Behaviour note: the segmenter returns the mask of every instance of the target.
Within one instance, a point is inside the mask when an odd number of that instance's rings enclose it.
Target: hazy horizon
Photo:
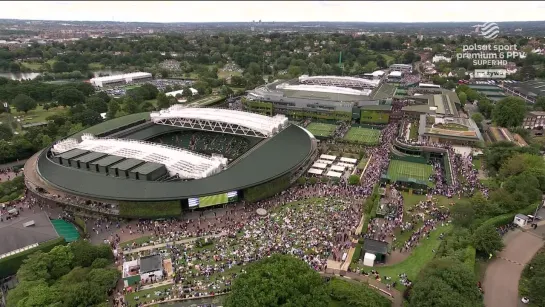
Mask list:
[[[226,2],[204,1],[200,2],[190,1],[184,2],[150,1],[129,2],[121,1],[101,2],[79,1],[35,1],[23,2],[8,1],[0,3],[0,19],[67,21],[105,21],[128,22],[171,23],[250,22],[254,21],[271,22],[350,22],[401,23],[464,22],[510,22],[545,21],[545,3],[529,1],[510,2],[494,1],[460,1],[456,2],[424,1],[392,1],[388,2],[374,1],[363,2],[341,1],[304,1],[248,2],[234,1]]]

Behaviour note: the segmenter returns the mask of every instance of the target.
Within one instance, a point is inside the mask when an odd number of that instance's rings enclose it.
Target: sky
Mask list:
[[[181,2],[169,1],[10,1],[0,1],[0,19],[65,20],[90,21],[159,22],[248,22],[261,20],[265,22],[300,21],[347,21],[370,22],[467,22],[535,21],[545,20],[545,2],[537,1],[419,1],[297,1],[186,1]]]

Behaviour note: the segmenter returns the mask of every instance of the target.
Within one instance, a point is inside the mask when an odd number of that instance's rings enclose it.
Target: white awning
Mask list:
[[[333,163],[333,161],[326,160],[320,159],[316,161],[316,163],[320,163],[329,165]]]
[[[320,159],[329,160],[334,161],[337,157],[335,156],[323,154],[320,157]]]
[[[322,174],[324,170],[317,169],[313,168],[312,168],[308,170],[308,173],[317,175],[321,175]]]
[[[338,162],[340,163],[338,163],[335,165],[344,166],[345,168],[352,169],[353,169],[355,165],[346,163]]]
[[[314,168],[320,169],[324,169],[328,166],[326,164],[320,163],[315,163],[311,166]]]
[[[356,164],[357,163],[357,159],[350,158],[344,157],[343,157],[339,160],[342,162],[353,164]]]
[[[343,166],[337,165],[333,165],[330,169],[330,170],[339,172],[343,172],[345,169],[345,167]]]
[[[329,171],[326,175],[330,177],[340,178],[342,175],[342,173],[337,172],[333,171]]]

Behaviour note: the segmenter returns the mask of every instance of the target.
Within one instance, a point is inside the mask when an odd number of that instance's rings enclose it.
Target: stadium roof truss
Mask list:
[[[227,164],[227,159],[220,156],[207,156],[182,149],[170,146],[140,141],[125,139],[100,139],[86,133],[82,138],[82,142],[78,142],[73,139],[64,140],[54,145],[52,150],[56,155],[76,148],[96,152],[117,156],[162,164],[166,167],[171,176],[178,176],[184,179],[197,179],[204,178],[217,173],[224,169]]]
[[[198,130],[217,132],[229,134],[266,138],[273,136],[288,126],[288,119],[283,115],[276,115],[272,117],[251,113],[239,111],[223,109],[203,108],[190,108],[180,105],[175,105],[167,109],[152,113],[150,116],[153,122],[157,124],[188,128]]]
[[[376,87],[380,84],[380,80],[371,80],[360,78],[349,77],[339,76],[300,76],[299,79],[299,83],[304,84],[318,85],[331,86],[346,87],[353,88],[372,89]]]

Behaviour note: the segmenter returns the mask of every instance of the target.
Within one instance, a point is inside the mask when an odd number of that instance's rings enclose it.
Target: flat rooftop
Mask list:
[[[39,244],[59,237],[48,217],[45,212],[39,212],[34,214],[29,215],[25,212],[25,217],[21,217],[0,223],[0,254],[3,254],[35,244]],[[34,221],[36,225],[28,227],[24,227],[23,224],[30,221]]]
[[[158,254],[154,254],[156,255],[152,255],[140,258],[140,273],[145,273],[152,272],[160,270],[162,270],[162,259],[160,255]]]
[[[63,159],[72,159],[86,154],[90,152],[88,151],[76,148],[58,155],[58,157],[60,157]]]
[[[92,152],[85,155],[76,158],[73,160],[78,161],[84,163],[90,162],[104,157],[106,156],[106,154],[97,152]]]
[[[109,155],[97,161],[96,161],[92,163],[103,167],[104,167],[112,165],[117,163],[125,159],[124,157],[117,156],[113,155]]]
[[[151,162],[147,162],[140,166],[139,166],[132,170],[132,172],[134,172],[139,173],[144,175],[149,174],[165,166],[162,164]]]
[[[140,164],[144,163],[144,161],[136,159],[132,159],[130,158],[123,161],[112,166],[110,167],[114,169],[125,170],[123,171],[129,170],[135,167],[140,165]]]

